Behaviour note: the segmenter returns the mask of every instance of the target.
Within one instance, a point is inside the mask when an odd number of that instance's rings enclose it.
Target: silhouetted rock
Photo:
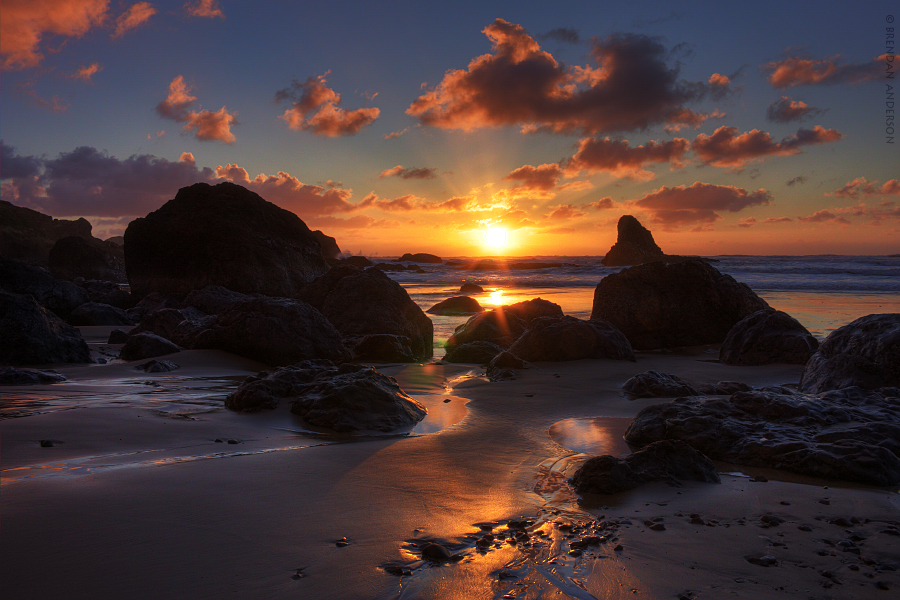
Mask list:
[[[668,374],[650,370],[631,377],[623,384],[622,389],[630,399],[645,398],[692,396],[697,395],[697,391],[688,383],[676,375]]]
[[[814,395],[782,393],[758,390],[734,393],[730,398],[687,397],[648,407],[640,411],[623,435],[630,444],[641,446],[663,439],[682,440],[712,459],[742,465],[781,469],[810,476],[886,486],[900,484],[900,415],[897,411],[899,389],[891,388],[893,398],[877,392],[853,387]]]
[[[243,301],[250,299],[250,295],[238,293],[218,285],[210,285],[198,290],[191,291],[184,299],[184,304],[195,308],[209,315],[219,314],[234,304]]]
[[[818,341],[795,319],[786,313],[769,308],[755,312],[735,324],[729,332],[719,352],[719,362],[731,365],[757,365],[778,363],[797,364],[805,364],[819,346]]]
[[[316,230],[311,233],[319,243],[323,258],[330,264],[334,264],[340,257],[341,251],[336,242],[336,239],[325,234],[321,230]]]
[[[116,329],[111,331],[107,340],[107,344],[122,344],[126,343],[129,335],[129,333],[121,329]]]
[[[466,282],[461,285],[460,290],[461,293],[483,293],[484,291],[483,287],[479,285],[474,283]]]
[[[112,281],[88,280],[84,281],[76,278],[73,282],[85,289],[89,296],[90,301],[110,305],[125,310],[132,308],[134,304],[130,293],[122,290],[116,282]]]
[[[595,289],[591,319],[605,319],[625,334],[636,351],[724,342],[728,333],[736,323],[753,313],[770,307],[747,286],[720,272],[702,260],[689,260],[676,263],[653,262],[628,268],[603,278]]]
[[[216,322],[216,317],[208,315],[193,307],[187,307],[182,309],[164,308],[146,314],[135,328],[130,331],[129,335],[144,332],[149,332],[166,339],[184,348],[193,348],[197,337]]]
[[[415,362],[417,358],[411,347],[409,338],[405,336],[386,334],[370,334],[356,339],[344,338],[345,345],[349,344],[354,360],[362,361],[395,362]]]
[[[281,399],[295,397],[300,387],[311,382],[321,374],[333,373],[337,371],[336,365],[331,360],[318,359],[300,361],[293,365],[262,372],[248,377],[232,392],[225,399],[226,408],[243,412],[253,412],[263,409],[275,409]]]
[[[139,369],[147,373],[153,373],[170,372],[179,369],[179,365],[170,361],[163,360],[159,361],[155,360],[151,360],[143,364],[135,366],[134,369]]]
[[[91,280],[111,281],[122,283],[127,281],[125,271],[124,252],[120,246],[91,238],[87,239],[77,236],[69,236],[57,240],[49,252],[48,261],[50,269],[54,276],[71,281],[78,277]]]
[[[0,288],[10,293],[31,295],[42,306],[53,312],[62,319],[67,319],[73,310],[90,300],[88,293],[81,287],[73,283],[56,278],[44,269],[0,256]]]
[[[130,223],[125,233],[125,258],[132,294],[140,299],[152,292],[173,292],[185,294],[212,284],[242,293],[259,293],[271,296],[293,297],[304,284],[328,270],[319,243],[305,224],[295,214],[278,207],[239,185],[224,181],[214,186],[200,183],[181,189],[174,198],[155,211]]]
[[[521,334],[509,348],[509,352],[526,361],[560,361],[607,358],[611,359],[635,361],[635,357],[630,344],[623,334],[610,324],[600,320],[584,321],[571,316],[559,316],[557,317],[540,317],[533,320],[526,331]]]
[[[134,324],[131,318],[124,310],[105,304],[93,302],[88,302],[75,309],[71,314],[69,318],[69,323],[75,326],[114,326],[123,325],[130,326]]]
[[[709,382],[698,384],[696,389],[699,394],[706,395],[730,395],[740,391],[749,391],[753,389],[750,385],[741,382],[727,381],[721,381],[716,383]],[[793,390],[790,393],[797,391]]]
[[[507,313],[512,313],[519,317],[527,326],[533,321],[541,317],[563,317],[563,312],[561,308],[558,304],[539,298],[536,298],[504,306]]]
[[[528,362],[508,351],[504,350],[494,357],[488,364],[486,370],[486,374],[490,380],[495,382],[504,380],[515,379],[516,375],[516,370],[527,369],[531,366]]]
[[[344,345],[340,334],[326,318],[306,302],[289,299],[260,297],[250,299],[233,304],[227,308],[206,328],[193,336],[193,349],[219,349],[275,366],[288,365],[302,360],[319,358],[340,361],[350,360],[350,354]]]
[[[0,385],[30,385],[51,384],[66,381],[66,377],[56,371],[50,370],[42,370],[26,368],[8,367],[0,367]]]
[[[448,349],[474,341],[486,341],[494,343],[503,348],[507,348],[527,329],[524,321],[514,314],[506,311],[506,307],[501,306],[489,311],[482,312],[468,319],[466,323],[458,326],[446,343]]]
[[[6,201],[0,201],[0,255],[32,265],[47,266],[49,253],[55,242],[61,238],[72,236],[78,236],[89,240],[93,239],[91,234],[92,226],[86,219],[80,218],[74,221],[55,218],[27,208],[16,206]]]
[[[130,335],[120,351],[119,358],[128,361],[132,361],[153,358],[179,352],[182,351],[180,347],[169,340],[149,332],[138,332]]]
[[[665,255],[661,249],[655,242],[651,232],[647,229],[634,217],[630,215],[623,215],[619,220],[617,226],[617,241],[601,261],[604,266],[630,266],[664,259]]]
[[[443,359],[445,362],[458,363],[486,364],[490,362],[494,357],[503,352],[503,348],[494,343],[486,341],[473,341],[448,348]]]
[[[433,306],[425,312],[440,315],[470,315],[482,312],[485,309],[479,304],[477,300],[468,296],[455,296],[447,299]]]
[[[147,315],[164,308],[170,308],[181,309],[187,307],[184,302],[185,294],[177,294],[169,293],[163,294],[155,292],[146,296],[131,309],[127,312],[138,320],[142,319]]]
[[[78,329],[65,323],[57,316],[37,303],[32,296],[25,294],[16,294],[0,290],[0,364],[9,365],[21,365],[59,363],[90,363],[90,352]]]
[[[398,262],[404,262],[427,263],[438,264],[443,263],[443,260],[439,257],[435,255],[426,253],[417,253],[413,254],[407,253],[395,260]]]
[[[414,303],[407,292],[395,281],[376,268],[361,270],[348,265],[338,265],[306,286],[297,297],[310,304],[321,312],[345,338],[357,341],[371,334],[387,334],[407,337],[410,341],[410,348],[417,360],[431,357],[433,353],[433,324],[429,317]]]
[[[367,258],[363,256],[347,256],[349,257],[342,258],[339,262],[340,264],[344,264],[360,268],[361,269],[368,267],[373,266],[373,263]],[[393,266],[397,266],[402,267],[402,265],[390,265]]]
[[[669,440],[663,440],[651,444],[623,458],[617,458],[610,455],[595,456],[587,460],[575,473],[571,480],[574,490],[580,494],[613,494],[638,487],[648,482],[661,481],[680,488],[682,480],[688,480],[712,483],[719,483],[720,479],[716,469],[711,460],[684,442]]]
[[[817,351],[809,360],[801,378],[800,389],[805,392],[816,393],[853,386],[869,389],[876,389],[888,386],[900,386],[900,313],[867,315],[858,319],[832,332],[820,345]]]

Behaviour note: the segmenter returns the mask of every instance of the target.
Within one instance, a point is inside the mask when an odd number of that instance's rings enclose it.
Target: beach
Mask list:
[[[31,416],[2,420],[2,578],[6,597],[257,598],[871,598],[900,588],[900,497],[895,490],[806,478],[775,471],[719,465],[721,484],[686,482],[679,488],[656,482],[619,494],[578,499],[566,483],[588,450],[627,454],[621,433],[639,409],[668,399],[626,400],[620,387],[630,376],[649,370],[676,374],[692,383],[738,381],[757,387],[797,382],[802,365],[738,367],[717,363],[715,346],[666,353],[638,353],[637,363],[601,359],[537,364],[508,381],[490,382],[479,366],[432,363],[375,365],[430,409],[430,433],[387,436],[330,436],[309,431],[285,407],[253,414],[234,414],[213,402],[230,385],[264,366],[220,351],[191,350],[171,356],[182,368],[172,373],[136,375],[131,363],[61,366],[68,383],[3,390],[32,400]],[[85,328],[84,334],[96,355],[113,350],[104,343],[104,328]],[[452,557],[442,562],[422,561],[422,549],[430,542],[440,543]],[[603,541],[582,547],[577,542],[592,536]],[[488,533],[494,540],[475,544]]]

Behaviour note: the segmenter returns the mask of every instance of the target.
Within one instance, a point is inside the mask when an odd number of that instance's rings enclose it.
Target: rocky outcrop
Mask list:
[[[714,483],[721,483],[717,471],[711,460],[684,442],[669,440],[663,440],[651,444],[623,458],[619,458],[609,455],[596,456],[589,459],[576,471],[570,482],[578,494],[612,494],[632,489],[653,481],[662,481],[673,486],[680,487],[683,480],[687,480]]]
[[[44,269],[0,256],[0,288],[10,293],[31,295],[40,305],[54,313],[62,319],[67,319],[73,310],[90,300],[89,294],[81,287],[70,282],[57,279]]]
[[[336,242],[336,239],[325,234],[321,230],[316,230],[311,233],[319,243],[323,257],[328,263],[333,265],[340,257],[341,251]]]
[[[440,264],[444,261],[439,257],[435,255],[426,253],[414,253],[416,254],[405,253],[395,261],[398,262],[406,262]]]
[[[603,278],[595,289],[591,318],[606,320],[625,334],[635,350],[648,350],[715,343],[722,343],[733,326],[744,318],[769,306],[746,285],[738,282],[701,260],[689,260],[676,263],[653,262],[628,268]]]
[[[110,281],[89,280],[85,281],[76,278],[75,283],[87,291],[90,301],[113,306],[125,310],[132,308],[134,305],[130,293],[121,289],[117,283]]]
[[[391,362],[414,362],[418,359],[410,346],[410,339],[405,336],[386,334],[371,334],[358,339],[353,348],[353,359],[358,361]]]
[[[74,221],[55,218],[27,208],[16,206],[6,201],[0,201],[0,255],[32,265],[47,266],[49,253],[56,241],[67,236],[76,236],[92,241],[92,226],[86,219],[80,218]]]
[[[180,347],[167,339],[149,332],[141,332],[130,335],[124,345],[120,350],[119,358],[123,360],[130,361],[140,360],[173,354],[181,351]]]
[[[208,285],[219,285],[240,293],[256,293],[279,297],[293,297],[302,286],[327,270],[319,243],[305,224],[295,214],[278,207],[239,185],[225,182],[215,185],[200,183],[181,189],[174,198],[155,211],[130,223],[125,233],[125,258],[132,294],[139,299],[153,292],[172,292],[185,294]]]
[[[362,270],[346,265],[338,265],[303,288],[298,298],[310,304],[321,312],[334,326],[345,339],[347,347],[351,349],[367,336],[375,334],[386,334],[406,337],[409,341],[410,348],[417,360],[431,357],[433,353],[433,324],[429,317],[413,302],[408,293],[395,281],[376,268]]]
[[[854,386],[866,389],[876,389],[887,386],[900,386],[900,313],[869,315],[858,319],[834,331],[822,342],[817,351],[808,361],[800,382],[800,389],[805,392],[814,393]]]
[[[77,236],[69,236],[56,241],[49,253],[48,261],[50,270],[56,277],[70,281],[79,277],[89,280],[110,281],[124,284],[127,280],[125,272],[124,253],[121,247],[111,243],[91,238],[87,239]]]
[[[39,304],[31,295],[10,293],[0,290],[0,365],[31,365],[55,363],[91,363],[89,348],[78,330],[62,321],[59,317]]]
[[[26,368],[6,367],[0,367],[0,385],[34,385],[58,383],[66,380],[66,377],[56,371],[50,370],[42,370]]]
[[[584,321],[571,316],[559,316],[557,317],[539,317],[532,321],[529,327],[509,348],[509,352],[526,361],[562,361],[606,358],[610,359],[636,361],[630,344],[623,334],[607,322],[599,320]]]
[[[507,313],[513,314],[520,318],[527,326],[535,320],[542,317],[562,317],[564,313],[558,304],[539,298],[532,299],[504,306]]]
[[[251,299],[250,295],[242,294],[217,285],[210,285],[198,290],[192,291],[185,297],[183,303],[187,306],[193,307],[209,315],[215,315],[219,314],[236,303]]]
[[[448,348],[443,360],[450,363],[459,363],[486,364],[503,351],[499,345],[486,341],[475,341]]]
[[[474,294],[484,293],[483,287],[477,284],[469,282],[466,282],[461,285],[460,290],[461,293],[469,294],[476,293]]]
[[[781,363],[792,364],[806,364],[818,347],[818,341],[795,319],[786,313],[772,309],[765,309],[751,314],[734,325],[727,335],[719,353],[719,362],[731,365],[757,365]]]
[[[816,477],[885,486],[900,484],[900,401],[898,388],[885,388],[885,394],[853,387],[814,395],[758,390],[734,393],[730,398],[687,397],[648,407],[640,411],[623,435],[630,444],[642,446],[664,439],[683,441],[712,459],[742,465],[779,469]]]
[[[446,343],[448,350],[461,345],[476,341],[485,341],[494,343],[503,348],[507,348],[527,329],[524,321],[514,314],[506,311],[506,307],[501,306],[489,311],[482,312],[468,319],[467,322],[457,327]]]
[[[350,256],[340,259],[339,264],[347,265],[363,269],[374,265],[368,258],[362,256],[354,255],[356,256]],[[401,267],[403,265],[395,265]]]
[[[484,308],[479,304],[477,300],[468,296],[456,296],[444,300],[433,306],[425,312],[440,315],[470,315],[479,313],[484,311]]]
[[[625,215],[619,218],[617,226],[617,241],[601,261],[604,266],[631,266],[665,259],[665,255],[660,247],[655,242],[651,232],[647,229],[634,217],[630,215]]]
[[[621,387],[629,399],[646,398],[672,398],[682,396],[692,396],[697,395],[697,391],[687,382],[675,375],[650,370],[631,377]]]

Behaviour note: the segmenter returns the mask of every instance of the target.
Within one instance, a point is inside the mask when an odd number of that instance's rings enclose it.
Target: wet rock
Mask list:
[[[458,363],[486,364],[503,351],[501,347],[494,343],[486,341],[475,341],[448,348],[444,360],[445,362]]]
[[[7,367],[0,367],[0,385],[27,385],[50,384],[66,381],[66,377],[55,371],[51,370],[42,370],[25,368]]]
[[[199,183],[181,189],[174,198],[155,211],[130,223],[125,233],[125,257],[129,282],[134,297],[142,298],[152,292],[173,292],[185,294],[212,284],[242,293],[259,293],[271,296],[293,297],[303,285],[328,270],[319,243],[305,224],[294,214],[266,201],[258,195],[234,183],[224,182],[216,185]]]
[[[425,263],[438,264],[443,263],[443,260],[439,257],[435,255],[426,253],[414,253],[416,254],[405,253],[395,261],[400,262],[406,262]]]
[[[474,283],[466,282],[461,285],[460,290],[461,293],[483,293],[484,291],[483,287],[479,285]]]
[[[720,481],[715,467],[707,457],[683,442],[665,440],[650,445],[624,458],[617,458],[610,455],[595,456],[589,459],[578,469],[571,480],[572,485],[578,494],[612,494],[631,489],[652,481],[664,481],[671,485],[680,486],[680,480],[691,480],[716,483]]]
[[[170,361],[162,360],[160,361],[152,360],[148,362],[134,367],[136,369],[140,369],[147,373],[153,373],[170,372],[176,370],[181,367],[179,365]]]
[[[56,315],[40,305],[31,295],[10,293],[0,290],[0,364],[13,366],[35,364],[60,363],[90,363],[90,351],[78,329],[65,323]]]
[[[539,317],[531,321],[528,329],[520,335],[508,350],[525,361],[561,361],[604,358],[635,361],[635,357],[630,344],[623,334],[609,323],[599,320],[584,321],[571,316],[560,316],[556,317]]]
[[[86,238],[79,236],[69,236],[57,240],[49,252],[48,261],[50,270],[56,277],[70,281],[78,277],[93,280],[111,281],[124,283],[126,279],[123,249],[118,245],[91,238]]]
[[[133,320],[124,310],[105,304],[94,302],[88,302],[80,306],[73,310],[69,318],[69,323],[76,326],[114,326],[123,325],[130,326],[134,324]]]
[[[622,332],[637,351],[717,343],[722,343],[733,326],[748,315],[768,307],[767,303],[758,296],[747,286],[720,272],[702,260],[687,260],[676,263],[653,262],[631,267],[603,278],[595,289],[591,318],[606,320]]]
[[[451,552],[446,548],[440,544],[434,543],[427,543],[421,550],[423,559],[429,560],[435,562],[445,562],[451,560],[452,556]]]
[[[490,342],[507,349],[525,330],[526,326],[524,321],[506,308],[501,306],[491,310],[480,313],[472,317],[464,324],[457,327],[446,343],[448,349],[471,342],[480,341]]]
[[[663,260],[665,255],[660,247],[656,244],[650,231],[641,225],[637,219],[630,215],[623,215],[619,220],[617,226],[617,241],[601,261],[604,266],[631,266],[653,261]]]
[[[867,315],[834,331],[823,341],[818,350],[810,359],[801,378],[800,390],[807,393],[816,393],[853,386],[869,389],[877,389],[889,386],[900,386],[900,313]]]
[[[484,308],[479,304],[477,300],[468,296],[457,296],[445,300],[429,308],[426,312],[431,314],[456,316],[457,315],[470,315],[479,313],[484,311]]]
[[[156,357],[176,353],[181,351],[181,347],[168,340],[150,332],[141,332],[130,335],[120,351],[119,358],[123,360],[130,361]]]
[[[368,335],[381,334],[403,336],[410,340],[410,349],[417,360],[429,358],[433,355],[433,322],[412,300],[407,292],[395,281],[376,268],[360,270],[350,266],[341,265],[333,268],[306,286],[297,297],[310,304],[321,312],[345,338],[361,338]]]
[[[727,398],[686,397],[647,407],[638,413],[624,435],[628,443],[640,446],[663,439],[682,440],[713,459],[735,464],[781,469],[810,476],[886,486],[900,484],[900,413],[897,409],[900,399],[857,388],[846,388],[819,394],[784,394],[762,391],[738,392]]]
[[[820,343],[798,321],[786,313],[769,308],[758,311],[746,317],[734,325],[728,333],[719,353],[719,362],[731,365],[757,365],[781,363],[792,364],[805,364],[817,349]]]
[[[33,296],[37,303],[55,314],[63,320],[67,320],[72,311],[83,304],[90,301],[88,293],[81,287],[71,282],[58,279],[44,269],[0,256],[0,289],[13,294],[23,294]]]
[[[288,399],[296,397],[303,386],[315,380],[319,375],[330,376],[338,372],[338,367],[331,360],[302,360],[293,365],[279,368],[248,377],[239,385],[237,389],[226,397],[225,404],[228,409],[244,412],[253,412],[262,409],[274,409],[282,399]],[[361,368],[348,364],[346,368],[356,369]]]
[[[704,383],[697,386],[697,390],[700,394],[707,395],[730,395],[736,392],[743,391],[749,391],[754,388],[746,383],[727,381],[721,381],[717,383]],[[781,393],[785,393],[783,390]]]
[[[630,399],[643,398],[690,396],[697,395],[697,391],[687,382],[675,375],[650,370],[631,377],[623,384],[622,389]]]
[[[777,558],[771,555],[761,554],[757,553],[757,554],[746,555],[744,558],[749,562],[756,565],[766,567],[773,566],[777,566]]]

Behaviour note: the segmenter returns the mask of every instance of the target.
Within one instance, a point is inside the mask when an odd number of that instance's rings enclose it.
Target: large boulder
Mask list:
[[[575,473],[570,482],[578,494],[612,494],[631,489],[652,481],[662,481],[673,486],[680,487],[683,480],[689,480],[712,483],[721,483],[715,466],[710,459],[687,444],[676,440],[662,440],[651,444],[623,458],[617,458],[610,455],[595,456],[587,460]]]
[[[321,230],[316,230],[311,232],[315,238],[319,243],[323,258],[330,264],[334,264],[340,257],[341,251],[336,242],[336,239],[325,234]]]
[[[505,311],[515,315],[521,319],[528,326],[535,320],[542,317],[562,317],[564,313],[558,304],[543,299],[539,297],[504,306]]]
[[[484,308],[479,304],[477,300],[468,296],[455,296],[447,299],[436,304],[427,310],[426,313],[441,315],[470,315],[479,313],[484,311]]]
[[[720,272],[704,261],[695,259],[674,263],[654,262],[631,267],[603,278],[595,289],[591,318],[609,321],[627,337],[634,349],[639,351],[723,342],[731,328],[742,319],[770,306],[747,286]]]
[[[719,362],[731,365],[758,365],[779,363],[794,364],[806,364],[818,347],[818,342],[803,325],[786,313],[769,308],[758,311],[746,317],[734,325],[727,335],[719,353]]]
[[[193,307],[209,315],[219,314],[234,304],[251,298],[251,296],[233,291],[218,285],[209,285],[201,289],[190,292],[184,299],[184,304],[188,306]]]
[[[94,239],[87,239],[77,236],[69,236],[58,240],[50,250],[48,259],[50,271],[58,278],[69,280],[73,280],[78,277],[90,280],[112,281],[123,283],[127,281],[125,273],[124,252],[121,247],[112,243]]]
[[[631,377],[623,384],[622,388],[628,398],[632,399],[643,398],[662,398],[697,395],[697,391],[686,381],[675,375],[650,370]]]
[[[530,327],[509,347],[509,352],[526,361],[560,361],[607,358],[611,359],[636,361],[631,345],[622,333],[605,321],[599,320],[584,321],[571,316],[540,317],[531,322]]]
[[[0,201],[0,255],[34,265],[47,266],[49,252],[57,240],[70,236],[78,236],[88,240],[92,239],[92,226],[84,217],[73,221],[55,218],[27,208],[16,206],[6,201]]]
[[[72,311],[83,304],[90,301],[89,293],[81,287],[73,283],[55,278],[47,270],[5,257],[0,255],[0,289],[11,293],[31,295],[40,305],[54,313],[62,319],[68,319]]]
[[[119,358],[123,360],[130,361],[140,360],[173,354],[181,351],[181,347],[167,339],[149,332],[141,332],[130,335],[124,345],[120,350]]]
[[[405,253],[395,261],[400,262],[408,262],[434,264],[439,264],[443,262],[441,258],[435,255],[426,253],[417,253],[413,254],[409,253]]]
[[[820,345],[817,351],[808,361],[800,382],[800,389],[805,392],[816,393],[853,386],[869,389],[876,389],[887,386],[900,386],[900,313],[867,315],[858,319],[832,332]]]
[[[655,242],[651,232],[647,229],[634,217],[630,215],[623,215],[619,220],[617,226],[617,241],[601,261],[604,266],[630,266],[655,261],[664,260],[665,255],[660,247]]]
[[[124,310],[105,304],[93,302],[89,302],[80,306],[73,311],[69,318],[69,323],[75,326],[130,326],[134,324],[132,319]]]
[[[130,223],[125,233],[125,260],[132,294],[141,298],[152,292],[172,292],[185,294],[208,285],[219,285],[240,293],[258,293],[270,296],[293,297],[302,286],[327,270],[319,243],[306,225],[293,213],[278,207],[239,185],[225,182],[215,185],[200,183],[181,189],[174,198],[155,211]]]
[[[480,313],[468,319],[467,322],[457,327],[446,343],[448,350],[461,345],[477,341],[485,341],[493,343],[503,348],[507,348],[527,329],[524,321],[513,313],[506,311],[506,307],[501,306],[491,310]]]
[[[0,365],[19,365],[61,363],[91,363],[90,351],[78,329],[65,323],[56,315],[43,307],[30,295],[12,293],[0,290]]]
[[[340,334],[326,318],[306,302],[282,298],[258,297],[235,303],[224,310],[208,327],[192,335],[192,349],[219,349],[275,366],[288,365],[306,359],[326,359],[338,361],[348,361],[351,357],[344,345]]]
[[[487,341],[477,340],[448,348],[443,360],[450,363],[460,363],[487,364],[504,350],[500,346],[494,343]]]
[[[381,271],[373,267],[363,270],[347,265],[339,265],[307,285],[297,297],[320,311],[334,326],[345,339],[348,347],[352,348],[366,337],[375,334],[387,334],[406,337],[409,341],[410,348],[417,360],[431,357],[433,353],[433,322],[411,299],[405,289]]]
[[[193,348],[198,335],[216,323],[216,317],[204,313],[193,307],[187,307],[182,309],[170,308],[162,308],[144,315],[137,327],[131,330],[130,334],[145,332],[153,333],[185,348]]]
[[[853,387],[814,395],[758,390],[735,393],[729,398],[686,397],[643,408],[623,435],[628,443],[639,447],[664,439],[683,441],[712,459],[734,464],[779,469],[826,479],[850,481],[883,486],[900,484],[900,414],[897,410],[900,390],[885,387],[887,394]]]

